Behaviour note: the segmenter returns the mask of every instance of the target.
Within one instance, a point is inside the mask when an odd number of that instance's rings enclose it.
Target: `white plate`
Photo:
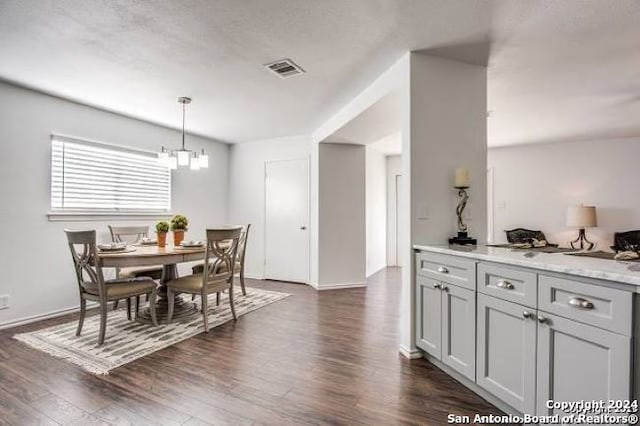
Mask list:
[[[204,243],[201,241],[191,241],[185,242],[184,240],[180,245],[180,247],[185,248],[199,248],[204,246]]]

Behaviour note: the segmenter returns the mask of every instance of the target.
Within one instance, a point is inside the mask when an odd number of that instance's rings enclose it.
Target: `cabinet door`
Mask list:
[[[416,313],[417,318],[416,327],[416,334],[417,346],[438,359],[441,359],[441,332],[442,328],[441,311],[441,295],[440,284],[433,279],[417,276]]]
[[[534,414],[536,406],[536,320],[535,311],[517,304],[478,293],[477,322],[477,384],[522,413]]]
[[[475,349],[476,313],[475,292],[467,289],[442,283],[442,362],[446,364],[473,381],[475,377]]]
[[[539,313],[542,322],[538,324],[538,332],[537,415],[551,415],[553,411],[546,408],[547,400],[564,401],[593,400],[625,400],[630,398],[631,375],[630,371],[631,353],[631,342],[630,338],[601,329],[549,314]]]

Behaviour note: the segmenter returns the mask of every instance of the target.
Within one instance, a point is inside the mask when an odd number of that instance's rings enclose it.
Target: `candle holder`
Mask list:
[[[463,213],[466,207],[469,197],[467,192],[468,186],[455,186],[454,188],[458,190],[459,201],[456,210],[458,231],[457,236],[449,239],[449,244],[468,245],[477,245],[477,240],[468,236],[468,226],[464,222],[463,217]]]

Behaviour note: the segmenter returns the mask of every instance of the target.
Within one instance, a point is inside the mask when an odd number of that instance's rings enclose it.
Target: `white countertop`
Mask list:
[[[560,253],[542,253],[538,252],[480,245],[476,246],[448,246],[414,245],[413,248],[417,250],[463,257],[543,270],[634,285],[639,287],[635,290],[640,292],[640,261],[619,261],[567,255]]]

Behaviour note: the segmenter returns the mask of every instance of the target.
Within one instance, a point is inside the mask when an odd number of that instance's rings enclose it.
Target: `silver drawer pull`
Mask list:
[[[450,291],[448,286],[443,286],[442,289],[443,291],[448,292]]]
[[[436,283],[433,284],[433,286],[435,289],[439,289],[441,288],[441,284],[436,282]]]
[[[578,309],[589,310],[593,309],[594,308],[594,304],[590,301],[579,297],[575,297],[570,299],[569,298],[568,304],[573,307]]]
[[[523,313],[522,314],[525,319],[531,318],[532,316],[532,314],[531,313],[527,311],[523,311]]]
[[[546,323],[548,322],[548,318],[545,317],[541,315],[539,315],[538,318],[537,317],[539,323],[544,324],[542,323]]]
[[[504,280],[502,280],[497,283],[497,287],[505,289],[512,290],[515,288],[513,284],[508,281]]]
[[[446,274],[446,273],[450,273],[449,272],[448,268],[444,267],[445,266],[442,266],[438,267],[438,272]]]

